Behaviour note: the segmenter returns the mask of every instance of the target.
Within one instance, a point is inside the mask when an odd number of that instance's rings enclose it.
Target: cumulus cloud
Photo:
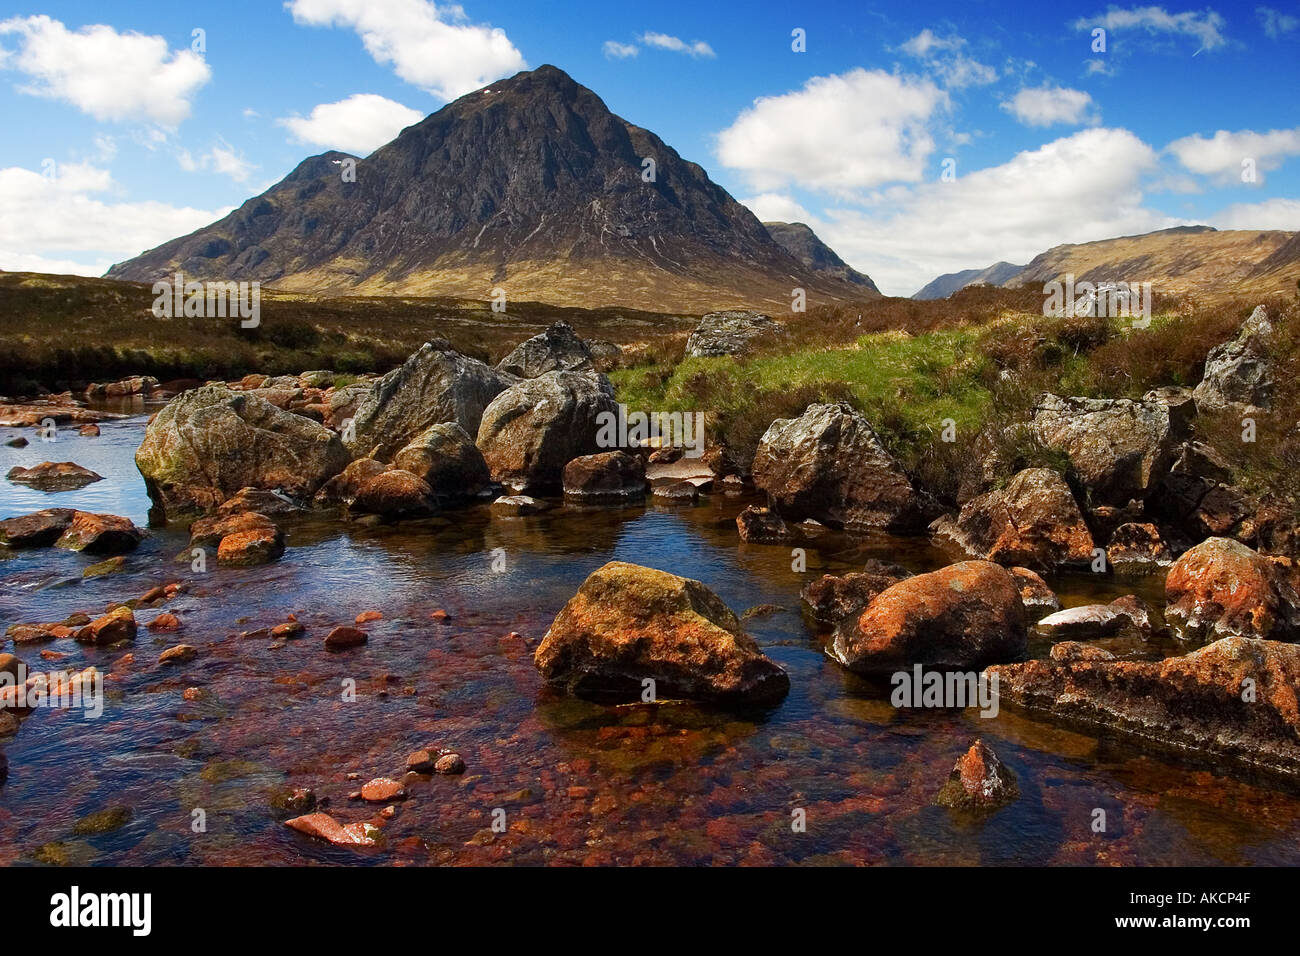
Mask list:
[[[289,0],[286,6],[299,25],[348,27],[358,33],[368,54],[379,64],[390,65],[399,78],[448,101],[501,77],[527,68],[524,58],[502,29],[468,22],[464,10],[458,5],[437,6],[429,0]]]
[[[957,34],[939,36],[927,28],[901,45],[899,49],[910,56],[919,60],[948,87],[955,89],[975,85],[986,85],[995,81],[998,77],[997,70],[966,55],[963,51],[967,41]]]
[[[0,168],[0,269],[47,271],[84,275],[100,275],[114,262],[125,260],[176,236],[183,235],[226,215],[230,208],[213,210],[174,206],[159,201],[123,202],[100,198],[98,194],[112,194],[115,185],[108,171],[88,163],[56,165],[49,175],[19,167]]]
[[[1300,127],[1292,129],[1274,130],[1262,133],[1249,130],[1235,131],[1218,130],[1211,138],[1193,135],[1174,140],[1167,148],[1185,168],[1194,173],[1215,178],[1223,182],[1242,181],[1243,162],[1252,160],[1256,176],[1253,183],[1258,184],[1263,182],[1262,172],[1278,168],[1287,157],[1300,155]]]
[[[802,89],[780,95],[760,98],[717,136],[717,156],[724,166],[740,171],[757,191],[776,191],[793,182],[803,187],[842,195],[891,183],[920,181],[935,144],[927,125],[936,111],[947,106],[947,94],[929,80],[858,68],[843,74],[811,78]]]
[[[1093,127],[1018,154],[1004,164],[962,175],[952,182],[931,182],[904,188],[873,208],[834,208],[819,219],[804,220],[851,265],[872,276],[885,294],[908,296],[939,274],[990,265],[1000,260],[1022,263],[1052,246],[1146,232],[1183,223],[1144,206],[1142,179],[1158,167],[1155,151],[1128,130]]]
[[[638,56],[639,48],[634,44],[627,44],[612,40],[609,40],[604,43],[602,48],[605,56],[609,58],[621,59]]]
[[[716,54],[709,44],[699,40],[688,43],[675,36],[654,32],[646,32],[640,38],[641,43],[647,46],[686,54],[698,58],[713,58]]]
[[[238,183],[247,183],[258,166],[247,161],[243,156],[227,143],[221,142],[200,155],[196,156],[187,149],[178,150],[177,158],[180,165],[186,172],[209,171],[226,176]]]
[[[190,50],[169,50],[165,38],[132,32],[121,33],[106,25],[91,25],[71,32],[63,23],[44,15],[0,20],[0,36],[16,36],[18,47],[0,60],[0,68],[24,73],[29,81],[18,88],[24,93],[64,101],[100,121],[146,121],[173,129],[189,116],[195,94],[211,78],[211,71],[202,56]]]
[[[363,156],[392,140],[404,128],[420,121],[425,116],[421,112],[376,94],[355,94],[341,101],[317,105],[308,117],[288,117],[276,121],[288,129],[297,141]]]
[[[777,193],[765,193],[741,200],[742,204],[746,206],[763,222],[802,222],[806,224],[817,219],[813,214],[790,196]]]
[[[1300,18],[1283,13],[1275,9],[1261,6],[1257,8],[1256,13],[1265,35],[1274,39],[1279,38],[1300,28]]]
[[[1144,30],[1148,35],[1185,36],[1195,39],[1203,50],[1213,50],[1227,44],[1222,32],[1225,25],[1224,17],[1209,8],[1202,13],[1192,11],[1172,14],[1157,5],[1127,9],[1112,7],[1104,14],[1077,19],[1074,25],[1077,30],[1091,30],[1099,26],[1110,32]]]
[[[1257,203],[1243,203],[1230,205],[1211,218],[1210,224],[1223,229],[1278,230],[1293,231],[1300,230],[1300,199],[1275,198]]]
[[[1066,88],[1045,86],[1022,89],[1010,100],[1000,105],[1022,123],[1033,126],[1049,126],[1059,124],[1077,125],[1097,121],[1092,98],[1088,92]]]

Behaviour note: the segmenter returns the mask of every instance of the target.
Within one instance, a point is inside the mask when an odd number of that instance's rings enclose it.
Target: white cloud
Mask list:
[[[1084,123],[1097,121],[1091,96],[1085,91],[1056,87],[1045,86],[1021,89],[1012,99],[1001,104],[1002,108],[1011,113],[1022,123],[1033,126],[1048,126],[1058,124],[1078,125]]]
[[[741,200],[762,222],[808,222],[815,219],[812,213],[791,197],[776,193],[765,193]]]
[[[1183,223],[1143,206],[1142,178],[1157,168],[1156,152],[1127,129],[1090,128],[1021,153],[1004,164],[961,175],[954,182],[931,182],[903,189],[874,209],[842,208],[829,210],[820,221],[804,220],[852,266],[870,275],[887,295],[909,295],[940,274],[989,265],[1001,260],[1023,263],[1055,245],[1138,234]]]
[[[1210,224],[1223,229],[1277,230],[1295,231],[1300,230],[1300,199],[1275,198],[1257,203],[1231,205],[1210,218]]]
[[[185,234],[224,216],[230,209],[209,210],[173,206],[158,201],[118,202],[97,198],[95,194],[110,192],[115,187],[109,171],[89,164],[66,164],[54,168],[52,177],[20,167],[0,168],[0,270],[32,269],[86,275],[101,275],[112,262],[125,260],[174,237]]]
[[[608,58],[615,58],[620,59],[638,56],[639,48],[634,44],[627,44],[612,40],[608,40],[603,45],[603,53]]]
[[[1115,76],[1115,70],[1112,65],[1101,59],[1095,58],[1085,61],[1085,76],[1101,75],[1104,76]]]
[[[640,37],[641,42],[647,46],[677,52],[684,53],[697,58],[713,58],[716,54],[708,43],[701,41],[686,42],[677,37],[661,33],[647,32]]]
[[[392,140],[401,130],[422,120],[425,116],[421,112],[375,94],[355,94],[341,101],[317,105],[308,117],[288,117],[276,121],[289,129],[297,141],[364,156]]]
[[[101,121],[149,121],[173,128],[189,116],[194,95],[212,76],[204,58],[190,50],[169,51],[166,40],[160,36],[147,36],[134,32],[120,33],[108,25],[91,25],[70,32],[61,22],[44,15],[0,21],[0,35],[15,35],[20,45],[0,62],[0,67],[24,73],[31,82],[19,87],[23,93],[65,101]]]
[[[927,28],[901,45],[901,51],[919,60],[949,87],[955,89],[976,85],[986,85],[995,81],[998,77],[997,70],[968,56],[963,51],[967,41],[958,35],[939,36]]]
[[[1257,15],[1266,36],[1275,39],[1300,28],[1300,18],[1286,14],[1274,9],[1262,6],[1257,8]]]
[[[237,183],[247,183],[257,166],[244,159],[242,155],[223,141],[198,156],[194,156],[188,149],[177,150],[177,160],[182,169],[188,172],[208,171],[227,176]]]
[[[1077,30],[1090,30],[1099,26],[1111,32],[1140,29],[1151,35],[1167,34],[1188,36],[1197,40],[1202,50],[1212,50],[1225,45],[1226,41],[1222,33],[1225,22],[1223,16],[1208,8],[1203,14],[1192,11],[1172,14],[1157,5],[1127,9],[1112,7],[1104,14],[1076,20],[1074,25]]]
[[[468,23],[464,9],[457,5],[437,6],[428,0],[290,0],[286,4],[296,23],[315,26],[338,26],[352,29],[359,35],[368,54],[378,63],[391,65],[398,77],[443,99],[450,100],[484,86],[494,80],[527,68],[524,58],[502,29]]]
[[[724,166],[741,171],[757,191],[772,191],[794,182],[804,187],[843,195],[893,182],[916,182],[922,180],[926,163],[935,146],[927,124],[937,109],[947,106],[947,95],[929,80],[858,68],[843,74],[811,78],[801,90],[755,100],[717,139],[717,155]]]
[[[1214,177],[1223,182],[1242,182],[1243,160],[1253,160],[1256,176],[1254,184],[1263,183],[1263,177],[1259,173],[1278,168],[1288,156],[1300,155],[1300,127],[1292,129],[1274,130],[1263,133],[1247,130],[1232,132],[1220,129],[1209,139],[1195,134],[1173,141],[1167,148],[1185,168],[1194,173]]]

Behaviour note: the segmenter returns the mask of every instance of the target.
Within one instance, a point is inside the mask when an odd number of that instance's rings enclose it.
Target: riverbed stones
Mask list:
[[[1147,638],[1154,630],[1149,608],[1135,595],[1126,595],[1107,604],[1077,606],[1057,611],[1038,621],[1034,628],[1055,640],[1093,640],[1126,633]]]
[[[1172,563],[1173,557],[1157,526],[1149,522],[1126,522],[1114,530],[1106,547],[1106,557],[1113,570],[1122,574],[1141,574],[1153,572]]]
[[[300,513],[303,509],[298,502],[277,490],[246,487],[240,490],[233,496],[221,504],[217,511],[218,515],[227,516],[247,512],[253,512],[264,515],[290,515]]]
[[[338,626],[331,630],[324,640],[325,645],[328,650],[342,650],[367,644],[368,637],[365,632],[357,628],[349,626]]]
[[[644,498],[647,487],[645,463],[641,457],[619,450],[577,457],[565,465],[562,474],[563,492],[568,497],[590,500]]]
[[[337,846],[354,847],[367,847],[375,845],[378,829],[369,823],[357,822],[345,825],[341,824],[331,816],[323,812],[315,812],[284,821],[285,825],[302,833],[325,840]]]
[[[1063,724],[1123,734],[1176,751],[1238,762],[1300,779],[1300,716],[1296,689],[1300,684],[1300,645],[1230,636],[1186,655],[1155,661],[1095,660],[1039,660],[995,666],[987,674],[998,676],[1000,700],[1046,715]]]
[[[484,410],[476,441],[494,479],[516,494],[545,493],[561,489],[564,466],[575,458],[602,452],[599,435],[602,423],[614,417],[616,406],[612,385],[602,376],[584,373],[551,371],[532,379],[524,380],[500,392]]]
[[[43,547],[51,546],[67,529],[77,514],[74,509],[56,508],[42,510],[0,521],[0,544],[13,549]]]
[[[949,516],[938,519],[930,528],[936,535],[953,542],[970,556],[1009,566],[1021,566],[1047,572],[1063,565],[1085,565],[1093,560],[1094,541],[1082,514],[1068,485],[1056,472],[1043,468],[1032,468],[1017,473],[1004,488],[988,492],[967,502],[955,519]]]
[[[164,666],[185,664],[191,662],[197,658],[198,654],[197,648],[187,644],[178,644],[164,650],[159,657],[159,664]]]
[[[212,516],[196,520],[190,526],[190,548],[219,546],[222,539],[229,535],[252,531],[264,531],[278,533],[278,528],[268,516],[258,512],[242,512],[227,516]]]
[[[1300,639],[1300,597],[1281,569],[1247,546],[1230,538],[1209,538],[1185,553],[1169,569],[1166,579],[1166,619],[1180,637],[1187,640],[1211,640],[1231,636],[1293,641]]]
[[[1029,431],[1046,447],[1066,454],[1086,488],[1090,505],[1111,505],[1121,507],[1133,499],[1144,500],[1155,490],[1171,465],[1180,438],[1171,423],[1169,406],[1159,401],[1062,397],[1047,393],[1041,396],[1033,413]]]
[[[452,501],[478,496],[487,490],[491,482],[488,466],[470,435],[456,422],[446,422],[431,425],[398,451],[393,460],[394,467],[412,473],[428,484],[433,494],[439,499]]]
[[[766,507],[748,506],[737,515],[736,524],[740,539],[744,542],[773,544],[788,543],[796,540],[797,534],[784,520],[780,515]]]
[[[812,618],[819,623],[834,625],[853,615],[860,614],[875,597],[895,584],[911,576],[910,572],[899,566],[871,559],[861,571],[838,575],[827,574],[805,585],[799,595]]]
[[[106,645],[134,639],[137,632],[137,624],[133,613],[130,608],[120,606],[93,620],[74,633],[75,641],[96,645]]]
[[[771,705],[783,699],[789,691],[789,678],[742,629],[740,620],[713,592],[699,582],[655,569],[614,561],[593,572],[557,616],[535,653],[535,663],[547,683],[577,696],[609,702],[641,701],[650,686],[657,701],[678,698],[733,704]]]
[[[686,342],[686,355],[690,357],[710,357],[743,354],[762,344],[778,341],[786,336],[786,328],[766,314],[749,310],[728,310],[705,314]]]
[[[1032,620],[1037,612],[1049,613],[1060,609],[1060,600],[1039,574],[1030,569],[1021,567],[1013,567],[1009,570],[1019,589],[1022,601]]]
[[[866,418],[846,403],[810,405],[799,418],[774,420],[758,445],[752,468],[754,484],[768,495],[771,506],[787,520],[814,519],[832,527],[854,530],[882,529],[892,531],[920,530],[928,519],[923,502],[899,464],[888,452]]]
[[[500,497],[493,501],[490,507],[491,514],[500,517],[522,517],[536,514],[546,511],[551,507],[549,503],[526,495],[511,495]]]
[[[885,674],[918,664],[938,670],[977,670],[988,664],[1015,659],[1024,654],[1028,646],[1025,612],[1016,581],[1006,569],[989,561],[968,561],[902,580],[874,597],[860,615],[843,622],[837,629],[826,653],[853,671],[864,674]]]
[[[258,527],[225,535],[220,541],[218,547],[218,563],[223,566],[236,567],[249,567],[270,563],[278,559],[284,552],[284,534],[277,528]]]
[[[72,520],[54,544],[59,548],[92,554],[113,555],[133,551],[146,534],[128,519],[120,516],[77,511]]]
[[[368,802],[388,802],[407,799],[407,789],[400,783],[390,778],[384,777],[371,779],[361,787],[361,798]]]
[[[522,378],[534,378],[551,371],[566,371],[589,372],[594,370],[594,358],[591,350],[566,321],[559,321],[542,332],[523,342],[497,364],[496,371]]]
[[[325,483],[315,495],[313,503],[318,507],[350,506],[355,500],[362,485],[372,478],[388,470],[391,466],[369,458],[361,458],[352,462],[341,472]]]
[[[350,509],[354,513],[377,515],[388,520],[398,520],[426,517],[436,512],[437,506],[432,487],[422,479],[411,472],[397,467],[383,472],[364,482],[360,487]]]
[[[514,381],[513,376],[503,375],[482,362],[451,350],[444,342],[427,343],[409,357],[403,365],[379,379],[356,408],[347,445],[353,457],[369,457],[386,462],[432,425],[454,421],[469,435],[477,435],[484,411],[496,396]]]
[[[971,812],[990,812],[1015,801],[1020,796],[1016,776],[980,738],[959,759],[934,800],[937,805],[956,810]]]
[[[308,500],[322,484],[345,468],[350,458],[338,436],[320,424],[278,408],[252,394],[232,391],[223,387],[207,386],[184,393],[166,405],[148,426],[135,458],[151,497],[170,520],[184,514],[213,513],[227,499],[246,488],[273,489],[297,499]]]
[[[1266,308],[1262,305],[1255,308],[1232,339],[1212,348],[1207,357],[1203,378],[1194,391],[1197,408],[1202,412],[1228,410],[1243,415],[1256,414],[1271,407],[1274,382],[1271,354],[1274,327]]]
[[[7,473],[7,480],[14,483],[27,485],[38,490],[53,492],[76,490],[95,482],[103,480],[102,476],[91,470],[72,462],[54,462],[46,461],[29,468],[16,466]]]

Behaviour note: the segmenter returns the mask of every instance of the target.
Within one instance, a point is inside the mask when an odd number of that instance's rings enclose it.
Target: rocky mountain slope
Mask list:
[[[787,251],[807,267],[821,274],[844,280],[868,289],[873,292],[879,291],[869,276],[855,270],[846,263],[805,224],[770,221],[762,223],[770,235]]]
[[[942,275],[933,280],[913,295],[912,299],[942,299],[969,285],[982,283],[995,286],[1002,286],[1023,270],[1024,266],[1001,261],[984,269],[970,269]]]
[[[355,182],[342,175],[353,157],[330,152],[304,160],[287,178],[217,222],[112,268],[107,277],[150,282],[179,270],[196,279],[255,280],[283,290],[333,294],[440,295],[485,299],[503,288],[509,300],[695,312],[736,305],[788,311],[794,286],[807,289],[809,303],[868,298],[875,290],[805,266],[772,239],[753,214],[655,135],[612,114],[598,96],[553,66],[542,66],[463,96],[405,131],[369,157],[355,160]]]

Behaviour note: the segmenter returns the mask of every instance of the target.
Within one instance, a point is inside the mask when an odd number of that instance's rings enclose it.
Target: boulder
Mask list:
[[[65,532],[78,513],[73,509],[56,508],[43,510],[0,521],[0,544],[14,549],[51,546]]]
[[[408,471],[395,468],[381,473],[362,484],[350,508],[351,512],[378,515],[386,519],[397,520],[424,517],[433,514],[437,507],[432,488],[423,479]]]
[[[619,450],[577,457],[565,465],[562,474],[563,491],[566,496],[578,498],[641,498],[645,496],[647,487],[645,462],[640,458]]]
[[[746,542],[776,544],[793,542],[798,537],[795,531],[776,513],[768,508],[749,505],[736,516],[736,523],[740,539]]]
[[[842,622],[826,652],[849,669],[862,674],[886,674],[917,664],[939,670],[978,670],[986,665],[1023,656],[1028,646],[1025,611],[1015,579],[1003,567],[988,561],[968,561],[899,581],[874,597],[860,615]]]
[[[278,559],[284,553],[284,538],[279,529],[261,527],[228,534],[221,538],[218,547],[218,561],[220,565],[248,567],[269,563]]]
[[[1300,686],[1300,645],[1231,636],[1186,655],[1158,661],[1130,661],[1094,659],[1039,660],[996,666],[987,673],[997,677],[1000,700],[1047,716],[1063,724],[1131,736],[1141,743],[1213,759],[1216,771],[1224,759],[1300,779],[1300,716],[1296,688]]]
[[[255,512],[245,512],[226,516],[212,516],[194,521],[190,527],[190,548],[218,546],[223,539],[228,536],[253,531],[264,531],[278,534],[279,530],[272,520],[265,515]]]
[[[114,555],[134,550],[146,534],[125,517],[76,511],[72,520],[59,538],[55,542],[55,547],[94,554]]]
[[[298,502],[276,490],[245,487],[221,504],[217,511],[218,515],[227,516],[247,512],[252,512],[264,515],[285,515],[298,513],[303,510]]]
[[[707,313],[687,339],[686,352],[687,357],[705,357],[743,354],[761,343],[778,341],[786,335],[786,328],[766,314],[747,310],[731,310]]]
[[[978,739],[957,762],[935,799],[937,805],[957,810],[971,812],[990,812],[1015,801],[1020,796],[1015,774],[1001,762],[992,749]]]
[[[498,372],[523,378],[533,378],[551,371],[566,371],[589,372],[594,371],[594,357],[592,351],[566,322],[560,320],[544,331],[520,344],[495,367]]]
[[[469,435],[477,435],[484,410],[515,379],[500,373],[483,363],[455,352],[442,343],[426,343],[403,364],[378,380],[356,408],[348,449],[354,457],[369,457],[386,462],[432,425],[454,421]]]
[[[754,484],[767,494],[772,507],[787,520],[811,518],[831,526],[855,530],[883,529],[894,531],[917,530],[925,525],[927,517],[925,505],[897,461],[885,448],[865,417],[845,403],[810,406],[799,418],[775,420],[762,437],[752,465]]]
[[[1300,597],[1279,567],[1237,540],[1217,537],[1208,539],[1187,551],[1170,567],[1166,579],[1166,620],[1182,639],[1202,641],[1234,636],[1292,641],[1300,639]]]
[[[1039,574],[1029,569],[1021,567],[1011,567],[1010,571],[1020,592],[1022,602],[1029,613],[1028,619],[1033,619],[1036,612],[1046,611],[1050,612],[1060,609],[1060,600]]]
[[[1062,565],[1084,565],[1093,560],[1094,541],[1069,487],[1057,473],[1044,468],[1022,470],[1004,487],[976,497],[965,504],[956,519],[946,516],[937,520],[930,528],[935,534],[958,545],[967,555],[1009,566],[1022,566],[1047,572]]]
[[[1154,632],[1149,610],[1140,599],[1128,594],[1108,604],[1079,606],[1057,611],[1038,621],[1034,628],[1055,640],[1093,640],[1122,634],[1134,634],[1145,638]]]
[[[1136,401],[1125,399],[1064,398],[1044,393],[1034,411],[1029,429],[1042,445],[1066,454],[1086,487],[1090,504],[1126,505],[1132,499],[1143,500],[1154,492],[1173,462],[1179,438],[1171,424],[1171,407],[1159,401]]]
[[[839,575],[824,575],[804,586],[800,593],[801,600],[808,609],[810,616],[819,623],[834,625],[862,612],[875,597],[900,581],[912,576],[910,572],[899,566],[873,560],[868,562],[863,571]]]
[[[7,473],[7,480],[49,492],[75,490],[95,482],[103,480],[103,476],[72,462],[54,462],[46,461],[29,468],[16,466]]]
[[[1271,352],[1274,329],[1266,308],[1261,305],[1256,308],[1243,324],[1234,338],[1211,349],[1207,357],[1203,378],[1193,391],[1197,407],[1200,412],[1227,410],[1244,415],[1254,414],[1271,407],[1274,385]]]
[[[214,512],[222,503],[245,488],[273,489],[298,499],[309,499],[321,485],[348,465],[349,455],[335,433],[301,416],[281,410],[250,394],[210,385],[184,393],[166,405],[149,424],[135,460],[151,497],[169,519],[185,514]]]
[[[100,645],[114,644],[120,641],[135,639],[137,626],[132,610],[121,605],[87,624],[74,633],[74,639],[79,642]]]
[[[393,463],[396,468],[412,473],[428,484],[435,496],[440,499],[455,500],[476,497],[487,490],[491,482],[488,466],[473,440],[460,425],[453,421],[429,426],[395,455]]]
[[[1172,563],[1173,557],[1157,526],[1148,522],[1131,522],[1120,525],[1113,533],[1106,547],[1107,560],[1113,570],[1123,574],[1140,574],[1149,573]]]
[[[493,479],[507,486],[512,492],[528,494],[558,490],[562,484],[563,468],[572,459],[602,451],[597,438],[603,416],[615,414],[616,406],[612,385],[602,376],[575,372],[548,372],[536,378],[524,380],[500,392],[484,410],[476,439]]]
[[[755,641],[743,632],[738,617],[711,591],[700,582],[625,562],[610,562],[591,574],[556,617],[533,658],[544,680],[574,695],[608,701],[637,701],[643,699],[645,679],[654,680],[656,700],[681,698],[739,704],[772,705],[785,697],[790,687],[786,673],[762,653]]]
[[[326,482],[315,495],[313,502],[317,507],[349,507],[355,500],[361,486],[371,479],[392,467],[370,458],[360,458],[350,463],[343,471]]]

